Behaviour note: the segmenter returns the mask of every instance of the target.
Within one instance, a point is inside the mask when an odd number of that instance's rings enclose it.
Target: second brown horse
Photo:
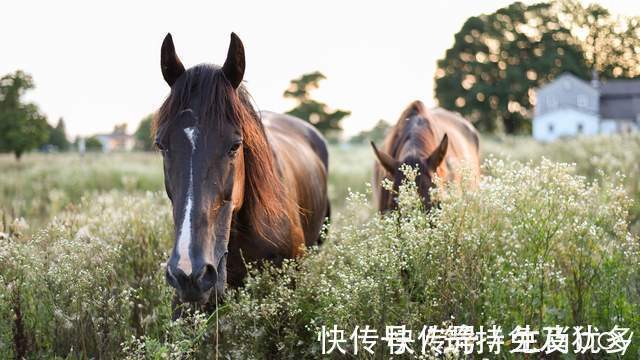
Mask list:
[[[435,174],[446,182],[461,182],[460,165],[466,166],[471,172],[472,184],[477,182],[480,173],[479,144],[478,133],[470,122],[455,113],[439,108],[428,110],[421,101],[414,101],[405,109],[397,122],[386,137],[383,147],[379,151],[373,142],[371,144],[378,161],[374,163],[374,194],[378,208],[382,212],[398,208],[393,192],[388,191],[381,186],[381,182],[385,177],[393,181],[393,189],[396,193],[405,176],[400,169],[402,164],[418,167],[419,173],[416,184],[425,209],[429,210],[433,205],[429,191],[434,185]]]

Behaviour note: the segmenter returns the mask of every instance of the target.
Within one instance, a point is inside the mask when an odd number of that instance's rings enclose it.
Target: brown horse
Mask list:
[[[166,193],[172,203],[175,228],[175,245],[166,267],[166,280],[175,289],[180,302],[208,303],[214,288],[219,300],[224,294],[225,286],[240,286],[246,273],[245,262],[269,260],[276,263],[302,254],[306,246],[318,244],[323,223],[329,212],[327,193],[328,154],[325,140],[312,126],[294,117],[255,111],[242,84],[245,67],[244,47],[239,38],[232,33],[227,58],[222,67],[204,64],[185,70],[176,53],[171,35],[166,35],[161,50],[161,67],[164,78],[171,88],[170,94],[159,110],[154,121],[156,144],[163,156]]]
[[[404,175],[399,169],[402,164],[418,167],[419,174],[416,180],[418,191],[423,200],[424,209],[428,210],[433,206],[429,192],[434,185],[433,179],[435,174],[446,181],[453,181],[460,182],[461,178],[456,169],[463,162],[472,171],[473,181],[477,181],[480,173],[479,146],[479,138],[477,132],[470,122],[455,113],[439,108],[428,110],[422,102],[414,100],[403,112],[396,124],[390,131],[386,138],[382,149],[378,150],[373,141],[371,144],[378,161],[374,163],[374,193],[379,211],[384,212],[396,208],[397,204],[393,194],[381,187],[381,182],[385,177],[393,181],[393,188],[397,194],[399,186],[402,182]]]

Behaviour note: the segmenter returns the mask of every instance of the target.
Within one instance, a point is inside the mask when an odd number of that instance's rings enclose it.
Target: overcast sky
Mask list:
[[[199,2],[177,1],[20,1],[3,1],[0,25],[0,75],[21,69],[33,75],[37,87],[27,95],[28,100],[36,102],[52,124],[61,116],[66,120],[68,133],[72,136],[108,132],[118,123],[126,122],[133,132],[141,119],[159,106],[169,90],[161,75],[159,61],[160,45],[167,32],[171,32],[179,55],[186,67],[205,62],[220,64],[224,61],[231,31],[236,32],[243,41],[246,53],[246,83],[260,109],[283,112],[291,108],[294,103],[281,97],[290,80],[304,73],[319,70],[327,76],[314,96],[333,107],[351,110],[353,115],[342,122],[348,136],[371,126],[379,119],[393,121],[411,100],[420,99],[433,107],[433,78],[436,62],[453,43],[453,36],[469,16],[492,12],[512,2],[508,0],[372,1],[207,1]],[[631,15],[640,14],[640,0],[607,0],[599,2],[615,13]]]

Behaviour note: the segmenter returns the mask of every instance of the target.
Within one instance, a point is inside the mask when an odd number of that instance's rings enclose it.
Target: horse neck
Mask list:
[[[251,206],[262,206],[258,203],[251,203],[248,197],[252,196],[251,186],[249,182],[249,177],[252,172],[250,167],[252,163],[244,162],[244,187],[243,185],[244,198],[241,206],[232,220],[231,228],[234,235],[231,240],[241,238],[245,239],[250,238],[254,242],[261,244],[272,242],[277,243],[281,250],[286,252],[290,251],[286,245],[286,239],[288,239],[293,225],[290,221],[291,214],[285,213],[292,208],[291,202],[289,198],[285,196],[279,196],[274,200],[279,202],[278,207],[283,210],[277,221],[280,226],[272,226],[267,229],[268,234],[260,234],[258,222],[261,219],[256,219],[252,211]],[[276,175],[275,181],[279,182],[278,186],[282,186],[283,177],[278,158],[268,137],[263,129],[264,140],[266,141],[268,149],[271,153],[271,169]]]

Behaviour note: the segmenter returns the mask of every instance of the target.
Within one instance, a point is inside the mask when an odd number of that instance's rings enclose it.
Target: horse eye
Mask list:
[[[237,142],[233,144],[229,150],[228,154],[231,156],[235,155],[239,149],[242,143],[241,142]]]
[[[156,140],[155,142],[155,146],[162,152],[166,151],[166,149],[164,145],[159,141]]]

